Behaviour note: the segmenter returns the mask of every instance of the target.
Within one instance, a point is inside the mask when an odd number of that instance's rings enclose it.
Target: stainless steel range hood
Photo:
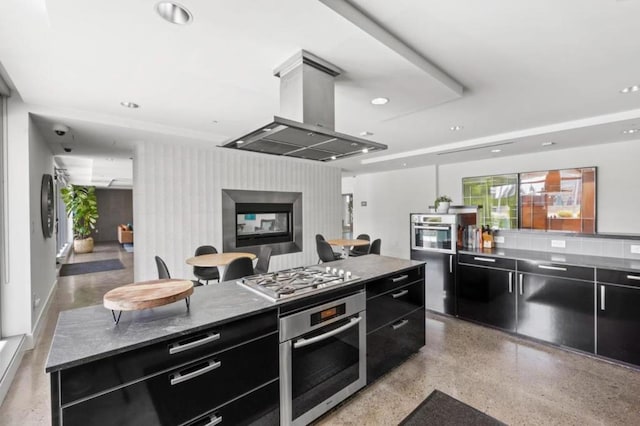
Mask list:
[[[335,116],[334,99],[334,78],[340,74],[341,70],[333,65],[303,50],[274,70],[274,75],[281,80],[280,91],[281,117],[275,116],[272,122],[241,137],[224,144],[224,147],[262,153],[324,161],[330,161],[355,155],[387,149],[386,145],[334,131]]]

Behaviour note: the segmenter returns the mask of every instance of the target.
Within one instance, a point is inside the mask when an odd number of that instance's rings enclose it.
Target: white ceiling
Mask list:
[[[218,145],[267,123],[279,112],[279,81],[271,71],[300,49],[306,49],[346,71],[336,81],[336,131],[356,135],[365,130],[375,134],[370,139],[389,145],[388,151],[335,162],[351,175],[407,167],[537,151],[542,141],[555,141],[551,149],[636,139],[637,135],[622,135],[623,128],[640,127],[640,93],[619,94],[621,88],[640,83],[640,0],[540,0],[518,1],[354,0],[350,2],[424,58],[432,63],[466,88],[461,98],[435,83],[431,75],[318,0],[238,0],[232,1],[180,0],[195,15],[192,23],[182,27],[164,22],[154,11],[155,1],[3,0],[0,4],[0,62],[23,100],[40,110],[33,118],[56,154],[60,152],[60,141],[49,128],[58,121],[70,126],[75,146],[70,156],[94,162],[90,178],[120,181],[121,176],[109,173],[106,157],[122,173],[121,161],[129,161],[136,140],[161,139],[163,134]],[[506,143],[496,155],[486,148],[437,156],[438,152]],[[384,107],[373,106],[368,101],[380,95],[391,99]],[[120,101],[134,101],[142,106],[137,111],[120,107]],[[459,132],[448,129],[454,125],[465,126]]]

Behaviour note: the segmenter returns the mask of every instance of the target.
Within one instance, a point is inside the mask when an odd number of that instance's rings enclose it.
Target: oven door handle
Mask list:
[[[305,339],[303,338],[299,339],[293,343],[293,348],[299,348],[319,342],[324,340],[330,337],[340,333],[358,324],[363,318],[359,316],[353,318],[346,324],[342,326],[323,334],[314,337],[309,339]]]
[[[433,230],[450,231],[451,229],[451,227],[447,226],[414,226],[415,229]]]

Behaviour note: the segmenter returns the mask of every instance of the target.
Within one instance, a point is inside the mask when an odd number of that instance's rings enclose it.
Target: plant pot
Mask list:
[[[437,207],[437,213],[447,213],[449,209],[450,205],[450,202],[448,202],[440,201]]]
[[[93,251],[94,247],[94,241],[92,237],[88,237],[90,238],[82,239],[75,239],[73,245],[74,243],[74,252],[77,253],[89,253]]]

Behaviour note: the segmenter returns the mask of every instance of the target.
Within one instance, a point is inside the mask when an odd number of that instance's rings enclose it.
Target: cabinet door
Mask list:
[[[640,366],[640,288],[624,287],[612,285],[599,284],[597,291],[597,354]]]
[[[515,310],[514,281],[515,272],[489,268],[464,265],[458,265],[457,272],[457,284],[456,282],[458,316],[510,331],[515,331],[515,323],[516,317]]]
[[[367,384],[372,382],[396,366],[402,363],[412,354],[418,351],[421,347],[425,345],[425,313],[424,309],[420,308],[405,317],[399,319],[394,323],[383,327],[374,332],[367,335]]]
[[[595,349],[594,308],[594,282],[567,279],[549,276],[518,273],[518,299],[517,306],[518,312],[517,333],[559,345],[593,353]]]
[[[454,255],[445,253],[436,253],[416,250],[412,250],[411,254],[411,258],[415,260],[421,260],[426,262],[425,295],[425,303],[426,309],[441,313],[452,315],[456,315],[455,300],[455,268]]]

